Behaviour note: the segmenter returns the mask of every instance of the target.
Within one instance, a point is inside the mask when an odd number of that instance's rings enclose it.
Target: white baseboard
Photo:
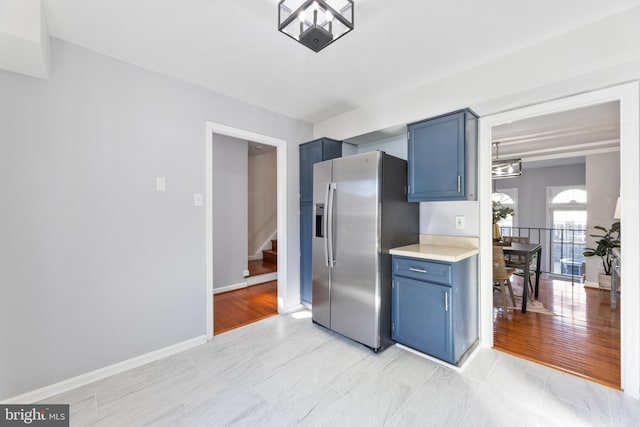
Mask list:
[[[293,306],[284,308],[284,312],[280,314],[288,314],[300,311],[309,309],[309,308],[301,304],[300,304]]]
[[[250,286],[258,284],[275,280],[279,279],[278,278],[277,272],[272,272],[274,273],[270,273],[262,274],[257,276],[247,277],[247,286]]]
[[[248,261],[253,261],[257,260],[262,259],[262,252],[260,252],[259,256],[258,254],[254,255],[248,256]]]
[[[31,404],[85,385],[146,364],[169,356],[189,349],[207,342],[206,334],[173,345],[150,352],[139,356],[83,374],[13,397],[0,402],[2,404]]]
[[[588,288],[592,288],[606,291],[610,291],[612,289],[608,288],[600,287],[598,283],[594,282],[586,282],[585,281],[584,286]],[[620,288],[617,288],[615,292],[620,293]]]
[[[480,346],[476,346],[467,357],[462,364],[462,366],[458,366],[451,364],[439,359],[399,343],[394,344],[400,348],[404,350],[426,359],[436,363],[437,364],[457,372],[463,372],[466,367],[470,363],[468,363],[478,352]]]
[[[240,283],[234,284],[218,288],[213,288],[213,293],[214,295],[220,293],[238,289],[246,288],[248,286],[247,282],[242,282]]]
[[[584,283],[584,287],[593,288],[599,289],[599,284],[596,282],[585,281]]]

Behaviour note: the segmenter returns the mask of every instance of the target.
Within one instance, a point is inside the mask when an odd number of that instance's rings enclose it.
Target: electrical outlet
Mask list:
[[[202,206],[203,202],[203,195],[200,193],[194,193],[193,196],[193,205],[197,207]]]
[[[249,270],[244,270],[243,272],[243,276],[246,277],[248,277],[250,274]]]
[[[461,215],[457,215],[456,217],[455,215],[455,221],[456,229],[464,229],[465,227],[465,217]]]

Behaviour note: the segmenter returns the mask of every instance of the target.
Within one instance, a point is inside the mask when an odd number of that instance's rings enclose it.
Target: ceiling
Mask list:
[[[539,0],[532,2],[515,2],[511,0],[486,0],[482,2],[405,0],[401,2],[382,0],[355,0],[355,30],[319,53],[315,53],[277,31],[277,0],[44,0],[51,35],[69,42],[288,116],[315,123],[483,63],[640,4],[640,0]]]
[[[566,111],[534,117],[492,127],[493,159],[497,156],[501,159],[516,158],[522,158],[524,163],[546,161],[546,166],[552,158],[555,165],[560,164],[558,159],[566,159],[564,164],[568,164],[577,156],[618,151],[620,142],[620,107],[618,101],[614,101]]]

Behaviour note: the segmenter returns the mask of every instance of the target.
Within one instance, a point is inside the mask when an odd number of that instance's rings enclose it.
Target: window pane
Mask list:
[[[570,189],[561,192],[554,197],[551,204],[557,204],[580,203],[586,203],[587,199],[587,194],[585,190],[577,189]]]
[[[587,214],[585,210],[567,210],[556,209],[552,210],[553,226],[552,239],[553,237],[552,248],[553,272],[560,274],[569,274],[580,275],[584,274],[582,266],[584,259],[583,252],[586,245],[586,222]]]
[[[514,200],[508,195],[503,193],[494,192],[493,194],[492,192],[492,201],[497,202],[504,205],[512,205],[514,204]]]

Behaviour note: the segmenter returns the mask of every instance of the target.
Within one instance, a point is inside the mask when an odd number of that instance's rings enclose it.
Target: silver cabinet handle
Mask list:
[[[414,268],[413,267],[408,269],[411,271],[421,273],[427,274],[428,272],[428,271],[424,269]]]
[[[459,174],[457,177],[457,181],[458,193],[462,192],[461,191],[461,177]]]
[[[446,292],[444,293],[445,297],[445,310],[447,313],[449,309],[448,292]]]

